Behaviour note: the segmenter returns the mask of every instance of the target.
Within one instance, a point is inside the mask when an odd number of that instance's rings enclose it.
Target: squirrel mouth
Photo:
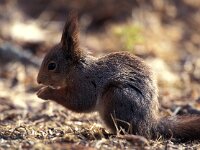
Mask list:
[[[57,86],[47,85],[42,85],[41,89],[44,88],[48,88],[46,87],[56,90],[58,90],[64,87],[61,86]]]
[[[56,86],[48,85],[47,87],[51,88],[52,89],[58,89],[56,90],[63,88],[60,86]]]

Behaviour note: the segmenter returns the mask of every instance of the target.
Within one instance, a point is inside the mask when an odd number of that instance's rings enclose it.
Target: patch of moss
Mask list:
[[[142,30],[141,26],[140,26],[136,24],[126,24],[128,25],[118,26],[114,27],[113,29],[113,33],[118,37],[120,42],[122,42],[119,44],[123,45],[126,50],[131,51],[133,50],[135,45],[138,44],[142,44],[144,40],[144,39],[141,32],[142,32]]]

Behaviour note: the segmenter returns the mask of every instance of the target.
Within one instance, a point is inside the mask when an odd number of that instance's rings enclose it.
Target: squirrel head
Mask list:
[[[55,88],[61,87],[65,86],[66,82],[66,77],[67,75],[75,64],[81,59],[81,51],[79,47],[78,31],[78,27],[77,14],[75,13],[70,13],[67,18],[62,35],[60,43],[53,47],[46,55],[43,61],[38,74],[37,81],[40,85],[41,84]]]

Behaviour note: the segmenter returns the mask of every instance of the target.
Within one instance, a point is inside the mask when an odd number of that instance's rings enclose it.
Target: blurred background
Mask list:
[[[39,87],[36,82],[36,78],[41,61],[45,54],[54,44],[59,42],[67,14],[72,9],[76,10],[79,14],[80,34],[81,45],[85,50],[93,55],[98,57],[114,51],[127,51],[142,58],[153,68],[157,75],[160,95],[159,100],[161,104],[161,112],[164,114],[172,114],[199,113],[200,105],[200,1],[198,0],[120,0],[56,0],[1,0],[0,3],[0,122],[8,128],[0,127],[0,136],[4,136],[4,139],[14,138],[10,134],[6,136],[7,131],[13,132],[12,128],[24,126],[15,136],[16,139],[30,135],[29,131],[24,131],[26,124],[45,121],[54,120],[56,114],[60,123],[62,122],[58,116],[61,115],[61,112],[65,114],[64,121],[71,128],[75,128],[69,122],[69,120],[81,120],[87,122],[81,115],[74,114],[70,116],[71,112],[67,111],[53,102],[45,102],[37,98],[35,94]],[[38,129],[33,129],[38,136],[45,138],[50,134],[48,129],[43,132],[47,135],[40,134]],[[98,115],[92,114],[89,122],[97,122]],[[43,123],[42,128],[48,128]],[[7,140],[2,143],[6,146]],[[56,109],[50,105],[56,105]]]

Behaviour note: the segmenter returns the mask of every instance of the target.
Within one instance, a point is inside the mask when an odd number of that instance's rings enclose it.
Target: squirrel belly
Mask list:
[[[159,115],[159,111],[157,83],[154,74],[145,62],[141,59],[126,52],[112,53],[97,59],[84,55],[79,45],[77,16],[71,13],[68,17],[65,25],[60,43],[55,46],[48,52],[43,61],[40,68],[37,79],[38,83],[47,86],[40,90],[37,94],[39,98],[47,100],[52,100],[73,111],[78,112],[87,112],[98,111],[102,119],[105,123],[114,133],[122,130],[129,133],[144,136],[150,139],[156,139],[161,136],[165,139],[173,138],[183,140],[200,140],[200,115],[177,116],[160,118]]]

